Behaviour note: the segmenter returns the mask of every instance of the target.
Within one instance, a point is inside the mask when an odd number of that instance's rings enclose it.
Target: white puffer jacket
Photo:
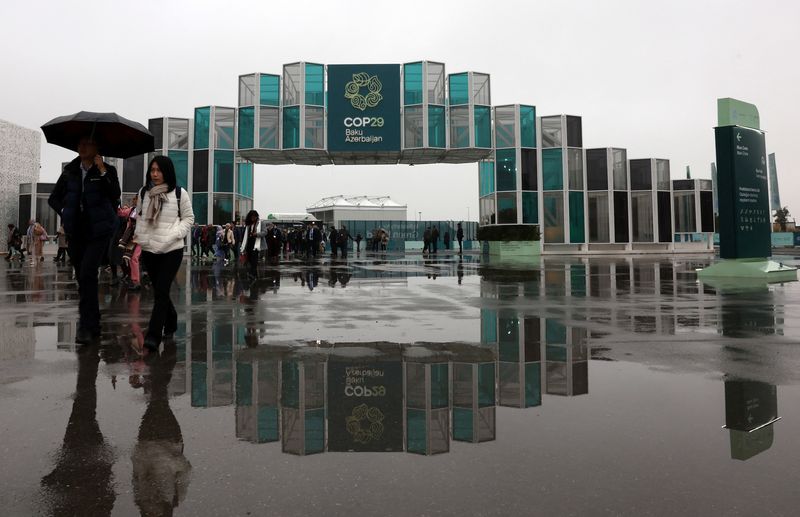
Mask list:
[[[180,218],[178,214],[177,198],[174,190],[166,194],[167,198],[162,204],[161,210],[157,218],[152,224],[145,220],[150,202],[149,194],[145,191],[144,198],[140,202],[134,239],[141,247],[142,251],[158,254],[164,254],[184,247],[184,240],[191,230],[194,220],[194,216],[190,196],[185,189],[182,189],[180,203]]]

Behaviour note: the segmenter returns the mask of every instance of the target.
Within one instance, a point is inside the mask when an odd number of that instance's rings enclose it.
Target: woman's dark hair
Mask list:
[[[149,163],[147,169],[145,181],[146,188],[148,189],[152,187],[150,172],[153,163],[157,163],[164,177],[164,181],[168,186],[168,191],[171,191],[175,189],[177,185],[177,180],[174,165],[172,161],[168,156],[158,155],[153,158]]]
[[[249,225],[253,224],[259,219],[259,215],[257,211],[255,210],[250,210],[247,214],[245,218],[245,225],[249,226]]]

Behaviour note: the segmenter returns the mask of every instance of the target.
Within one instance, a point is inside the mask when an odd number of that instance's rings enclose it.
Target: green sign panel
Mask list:
[[[398,361],[365,363],[330,361],[328,365],[328,437],[329,451],[363,451],[368,452],[403,451],[403,400],[402,363]]]
[[[401,129],[400,90],[400,65],[394,64],[370,65],[328,65],[328,151],[332,153],[341,152],[351,152],[400,151],[401,147],[400,133]]]
[[[758,110],[755,105],[731,98],[722,98],[717,100],[718,108],[718,126],[731,126],[736,125],[754,129],[760,129],[760,119]]]
[[[739,126],[715,127],[720,230],[720,258],[765,258],[771,256],[771,232],[768,190],[768,180],[764,132]]]

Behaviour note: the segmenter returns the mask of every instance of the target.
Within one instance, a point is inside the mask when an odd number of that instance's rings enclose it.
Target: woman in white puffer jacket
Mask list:
[[[155,301],[143,345],[152,350],[158,348],[163,337],[172,335],[177,329],[177,313],[169,296],[170,289],[179,269],[183,259],[184,240],[191,230],[194,221],[194,217],[189,194],[181,189],[179,201],[176,192],[178,188],[174,166],[171,160],[165,156],[155,156],[149,164],[134,240],[142,247],[141,262],[148,273],[153,287]]]

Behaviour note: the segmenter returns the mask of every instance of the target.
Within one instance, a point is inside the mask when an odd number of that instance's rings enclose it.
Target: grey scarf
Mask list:
[[[149,223],[153,223],[158,217],[162,208],[162,204],[167,198],[166,194],[169,188],[168,184],[163,183],[159,185],[153,186],[148,192],[150,202],[147,210],[146,219]]]

